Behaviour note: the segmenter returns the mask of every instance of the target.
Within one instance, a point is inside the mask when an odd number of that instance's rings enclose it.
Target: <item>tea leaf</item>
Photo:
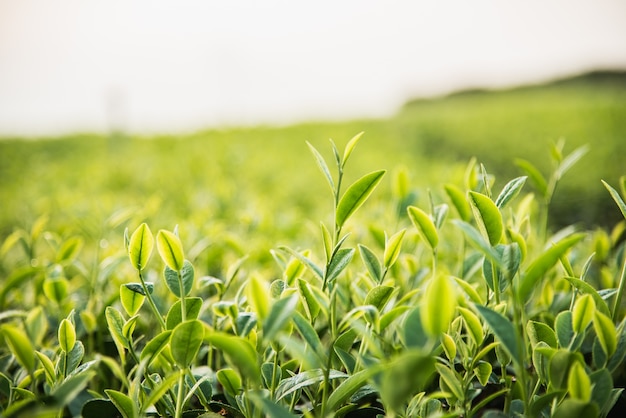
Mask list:
[[[355,250],[353,249],[339,249],[335,254],[331,261],[325,274],[325,284],[332,283],[341,273],[349,264],[354,254]]]
[[[48,384],[52,385],[56,380],[56,376],[54,364],[52,362],[49,357],[39,351],[35,351],[35,354],[39,360],[43,367],[46,377]]]
[[[477,366],[473,369],[475,375],[478,379],[482,386],[486,386],[488,382],[492,372],[492,367],[490,363],[482,361],[480,361]]]
[[[388,286],[379,285],[371,289],[368,293],[363,304],[366,305],[372,305],[376,307],[378,311],[382,311],[384,307],[387,303],[391,297],[395,290],[395,288]]]
[[[319,357],[320,361],[323,361],[325,356],[325,350],[323,345],[320,339],[318,334],[311,324],[298,312],[294,312],[292,319],[297,329],[300,334],[315,353]]]
[[[511,357],[513,361],[519,365],[520,357],[517,341],[519,337],[511,321],[500,314],[486,307],[479,305],[474,305],[480,314],[490,327],[497,339],[499,340],[503,347]]]
[[[489,197],[474,191],[471,191],[467,193],[470,205],[479,229],[483,235],[489,242],[493,247],[501,241],[503,234],[503,222],[501,213],[497,206]]]
[[[358,142],[361,138],[365,132],[361,132],[357,134],[346,144],[341,164],[342,169],[344,168],[347,161],[356,146]]]
[[[449,361],[453,362],[456,357],[457,351],[456,345],[453,339],[450,335],[443,333],[441,341],[441,345]]]
[[[483,300],[478,293],[471,284],[457,277],[452,277],[455,281],[463,290],[469,297],[472,302],[483,305],[484,301]]]
[[[239,392],[242,387],[242,381],[240,377],[234,370],[229,368],[225,368],[217,371],[216,376],[218,381],[223,387],[225,392],[232,396],[233,398],[237,396]]]
[[[59,344],[63,352],[68,353],[73,349],[76,342],[76,332],[73,324],[67,319],[63,319],[59,325],[58,334],[58,338]]]
[[[182,317],[181,300],[177,300],[172,306],[168,312],[166,320],[166,329],[171,330],[175,328],[175,327],[182,322]],[[199,314],[202,307],[202,298],[193,297],[191,298],[185,298],[186,320],[197,319]]]
[[[572,311],[572,328],[575,333],[580,333],[584,332],[588,325],[591,323],[596,306],[594,300],[591,295],[585,294],[577,299]]]
[[[483,237],[476,228],[469,224],[465,222],[457,220],[453,220],[452,223],[463,231],[468,239],[471,245],[475,247],[489,259],[499,265],[501,264],[500,255]]]
[[[165,230],[161,230],[157,233],[156,242],[158,251],[165,264],[172,270],[179,271],[184,267],[184,258],[183,247],[179,237],[172,232]]]
[[[365,175],[353,183],[346,191],[340,200],[337,207],[335,220],[338,227],[341,228],[347,220],[365,201],[369,197],[384,175],[386,171],[384,170],[379,170]]]
[[[143,223],[133,232],[128,243],[128,250],[131,263],[136,270],[141,271],[146,267],[154,246],[154,238],[147,224]]]
[[[93,380],[97,373],[93,371],[86,370],[70,376],[52,390],[51,394],[55,399],[58,404],[63,406],[68,404],[77,397],[80,392],[84,390],[88,383]]]
[[[172,389],[179,379],[179,373],[171,373],[164,379],[155,387],[151,388],[150,392],[146,399],[142,401],[141,408],[139,412],[139,416],[144,416],[147,409],[159,401],[168,391]]]
[[[387,240],[386,240],[383,258],[383,264],[386,269],[389,269],[396,261],[400,253],[404,236],[407,230],[403,229],[393,235]]]
[[[617,190],[616,190],[611,186],[603,180],[601,180],[603,184],[608,191],[620,210],[624,218],[626,219],[626,204],[620,195]]]
[[[172,332],[170,340],[171,352],[176,364],[182,368],[189,367],[195,359],[204,337],[204,328],[201,321],[197,320],[189,320],[177,325]]]
[[[428,336],[423,326],[422,317],[422,310],[420,307],[416,307],[407,315],[403,329],[403,336],[405,344],[408,348],[422,348],[426,346],[428,342]]]
[[[138,292],[132,290],[126,285],[120,285],[120,299],[123,307],[126,312],[129,316],[133,316],[138,313],[145,300],[145,296]]]
[[[477,347],[481,346],[484,338],[482,325],[479,319],[473,312],[468,309],[459,306],[457,308],[464,320],[467,329],[469,333]]]
[[[74,260],[81,249],[83,245],[83,240],[79,237],[73,237],[64,242],[61,247],[57,252],[56,261],[58,263],[63,263],[70,262]]]
[[[361,244],[358,244],[359,251],[362,260],[368,271],[373,279],[378,283],[382,280],[382,268],[378,259],[376,255],[367,247]]]
[[[248,300],[248,302],[252,308],[263,322],[268,315],[270,310],[270,298],[269,287],[265,280],[261,279],[259,276],[253,275],[249,280],[246,287],[246,293]]]
[[[605,353],[610,357],[616,351],[617,345],[617,335],[615,327],[610,317],[598,311],[594,311],[593,322],[597,337]]]
[[[462,378],[454,371],[447,367],[442,364],[435,364],[435,367],[441,378],[454,397],[459,400],[464,400],[464,393],[461,384]]]
[[[294,414],[284,407],[263,396],[256,392],[250,392],[249,394],[250,398],[260,410],[264,411],[267,416],[274,418],[297,418],[300,416]]]
[[[5,341],[11,352],[15,357],[20,365],[26,369],[30,373],[34,372],[35,364],[35,351],[30,340],[29,340],[24,332],[13,325],[5,324],[0,327],[0,330],[4,337]]]
[[[566,238],[554,245],[537,258],[527,269],[523,275],[519,284],[518,294],[521,301],[526,301],[530,295],[536,284],[559,260],[572,247],[584,238],[585,234],[575,234]]]
[[[313,272],[315,276],[321,280],[323,280],[323,273],[321,268],[317,266],[314,262],[307,257],[300,253],[288,247],[284,246],[280,246],[279,249],[288,253],[298,259],[304,264]]]
[[[556,335],[554,331],[546,324],[532,320],[527,322],[526,328],[529,339],[534,348],[539,342],[544,342],[548,345],[553,348],[557,348],[558,347]]]
[[[589,146],[585,145],[578,148],[573,151],[561,161],[557,168],[556,173],[557,178],[560,178],[574,165],[589,151]]]
[[[148,342],[142,351],[140,356],[140,360],[142,361],[146,360],[146,367],[149,367],[165,347],[169,344],[171,337],[172,330],[163,331],[158,334]]]
[[[594,288],[588,283],[580,279],[572,277],[565,277],[564,279],[566,280],[573,286],[582,293],[590,295],[593,299],[596,308],[608,316],[610,313],[608,306],[606,302]]]
[[[382,368],[380,365],[373,365],[350,376],[332,391],[327,401],[327,409],[330,411],[335,411],[358,390],[366,384],[368,380],[380,372]]]
[[[183,296],[187,296],[190,294],[193,287],[194,279],[194,268],[191,262],[187,260],[184,260],[182,267],[180,271],[183,287]],[[164,270],[164,276],[166,284],[170,291],[177,297],[181,297],[180,283],[179,276],[179,272],[172,269],[167,265]]]
[[[316,299],[308,283],[302,279],[298,279],[297,283],[299,291],[303,298],[305,303],[305,307],[311,321],[314,321],[317,317],[321,309],[320,305]]]
[[[504,207],[509,202],[515,198],[519,194],[525,183],[527,176],[521,176],[523,177],[518,177],[510,181],[506,184],[501,192],[498,196],[495,202],[496,206],[500,209]]]
[[[276,400],[280,400],[298,390],[324,381],[325,379],[325,374],[323,370],[319,369],[314,369],[301,372],[291,378],[283,379],[280,383],[276,391]],[[348,375],[342,372],[335,370],[330,370],[328,378],[330,380],[349,377]]]
[[[130,397],[123,393],[112,389],[104,389],[105,392],[109,398],[113,403],[124,418],[138,418],[138,411],[137,404]]]
[[[105,311],[105,315],[109,331],[118,348],[128,348],[128,341],[123,332],[123,328],[125,322],[121,313],[114,307],[108,306]]]
[[[541,195],[545,197],[548,192],[548,187],[547,180],[533,164],[526,160],[522,159],[515,159],[515,164],[525,172]]]
[[[335,187],[334,182],[330,173],[328,166],[323,157],[317,150],[314,146],[307,141],[306,143],[313,154],[316,160],[316,162],[320,170],[326,179],[329,185],[332,192],[335,193]]]
[[[563,349],[561,349],[556,351],[549,361],[549,378],[550,386],[556,389],[567,389],[569,371],[572,365],[582,360],[582,356],[578,353],[573,352]]]
[[[432,218],[425,212],[419,208],[414,206],[409,206],[407,209],[409,217],[423,239],[428,243],[432,250],[436,249],[439,239],[438,233]]]
[[[240,370],[243,377],[250,379],[253,384],[261,384],[261,379],[260,373],[257,361],[257,355],[255,350],[248,340],[239,337],[233,336],[219,332],[213,332],[205,336],[205,341],[217,348],[223,351],[230,363]]]
[[[298,304],[298,296],[294,294],[292,295],[274,302],[266,318],[263,323],[263,338],[271,342],[275,335],[282,330],[292,316]]]
[[[422,310],[421,319],[424,330],[432,337],[438,337],[447,330],[454,316],[457,302],[456,301],[455,290],[448,279],[442,275],[438,275],[433,278],[426,290],[422,302]]]
[[[469,221],[472,215],[470,206],[466,199],[466,196],[464,192],[454,184],[447,184],[443,187],[445,191],[456,210],[461,220],[467,222]]]
[[[431,381],[434,375],[436,366],[434,357],[419,350],[408,350],[384,364],[379,387],[380,395],[385,405],[392,410],[399,412],[411,396],[423,390]]]
[[[575,399],[588,403],[591,398],[591,381],[584,368],[580,362],[575,362],[571,367],[569,373],[567,386],[570,396]]]

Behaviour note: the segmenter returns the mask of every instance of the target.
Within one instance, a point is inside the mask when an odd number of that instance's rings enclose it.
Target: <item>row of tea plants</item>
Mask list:
[[[0,407],[4,417],[282,417],[514,417],[607,416],[623,396],[626,325],[622,300],[626,279],[625,220],[610,231],[578,231],[574,226],[549,234],[548,211],[559,180],[586,153],[583,147],[565,156],[562,143],[552,147],[554,169],[547,177],[527,161],[516,161],[523,175],[508,182],[495,194],[495,178],[472,160],[461,184],[447,184],[438,192],[429,191],[426,203],[419,200],[404,170],[393,175],[393,202],[372,199],[354,216],[386,175],[385,169],[367,173],[345,188],[344,170],[362,135],[358,134],[341,151],[332,143],[332,165],[314,146],[308,145],[328,187],[329,220],[320,221],[316,248],[300,248],[296,242],[267,249],[278,266],[274,270],[247,265],[246,257],[233,261],[217,275],[201,269],[205,241],[184,246],[186,231],[174,228],[153,233],[147,223],[129,225],[119,246],[87,245],[81,236],[47,230],[45,217],[36,222],[30,231],[17,230],[5,239],[0,250],[3,279],[0,294]],[[626,178],[616,187],[603,184],[626,219]],[[365,212],[383,208],[398,228],[385,231]],[[130,213],[115,213],[104,226],[113,229],[129,224]],[[219,245],[220,236],[208,237]]]

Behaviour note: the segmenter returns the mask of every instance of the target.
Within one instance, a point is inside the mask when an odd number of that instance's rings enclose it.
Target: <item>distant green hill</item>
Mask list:
[[[461,162],[475,155],[489,169],[505,178],[522,173],[512,162],[517,156],[532,161],[546,173],[550,167],[549,146],[562,137],[566,142],[565,153],[585,144],[590,145],[590,151],[571,172],[567,173],[557,191],[553,207],[554,221],[558,224],[581,222],[602,224],[618,218],[613,204],[600,182],[600,178],[616,185],[620,175],[626,175],[626,71],[597,71],[547,83],[502,90],[468,90],[433,99],[419,99],[408,102],[393,120],[403,134],[404,144],[416,152],[435,158]]]

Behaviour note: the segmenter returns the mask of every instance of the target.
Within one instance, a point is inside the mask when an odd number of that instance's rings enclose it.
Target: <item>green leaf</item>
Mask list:
[[[608,403],[614,384],[611,374],[606,368],[603,368],[594,372],[589,376],[592,388],[591,396],[591,400],[601,406],[603,406]]]
[[[571,311],[563,311],[557,315],[554,325],[557,338],[560,347],[568,347],[572,342],[576,336],[575,336],[573,328],[572,313]]]
[[[182,267],[180,271],[183,287],[184,296],[188,296],[190,294],[193,287],[194,279],[194,268],[191,262],[187,260],[184,260]],[[166,284],[170,291],[177,297],[181,297],[180,283],[178,273],[179,272],[172,269],[167,265],[164,270],[164,276]]]
[[[591,381],[584,368],[580,362],[575,362],[571,367],[569,373],[567,386],[570,396],[575,399],[585,402],[589,402],[591,398]]]
[[[471,225],[465,222],[458,220],[452,220],[452,223],[463,231],[470,244],[476,248],[491,261],[495,262],[497,265],[501,265],[500,255],[490,244],[489,242],[485,240],[478,230]]]
[[[257,360],[257,353],[249,341],[240,337],[233,336],[219,332],[215,332],[205,335],[205,341],[224,352],[229,363],[237,368],[245,378],[250,379],[253,384],[261,384],[261,378]]]
[[[140,271],[146,267],[154,246],[154,238],[147,224],[143,222],[133,233],[128,244],[128,250],[131,263],[136,270]]]
[[[322,269],[318,266],[311,260],[307,257],[300,253],[288,247],[284,246],[280,246],[279,249],[288,253],[294,257],[298,259],[304,264],[313,272],[315,276],[321,280],[323,280],[323,274]]]
[[[384,365],[379,388],[380,395],[384,405],[395,411],[400,411],[408,400],[417,393],[421,392],[431,381],[435,371],[435,357],[418,350],[407,350]]]
[[[322,363],[326,356],[326,351],[316,331],[310,323],[298,312],[294,312],[292,319],[295,326],[298,331],[303,338],[317,356]]]
[[[141,406],[140,412],[140,416],[144,416],[147,409],[159,401],[166,394],[170,391],[179,380],[179,373],[170,373],[167,377],[160,382],[156,387],[151,388],[149,395],[146,399],[142,401]]]
[[[335,193],[335,186],[327,164],[324,159],[322,155],[318,152],[316,148],[307,141],[306,143],[313,154],[316,160],[316,162],[320,170],[326,179],[329,185],[332,192]]]
[[[340,200],[337,207],[335,220],[338,227],[341,228],[347,220],[365,201],[369,197],[384,175],[386,171],[384,170],[380,170],[365,175],[353,183],[346,191]]]
[[[556,335],[554,331],[547,324],[531,320],[527,322],[526,328],[528,336],[532,346],[534,347],[540,342],[544,342],[548,345],[553,348],[557,348],[558,346]]]
[[[0,329],[4,337],[5,341],[11,352],[15,357],[21,366],[25,368],[30,373],[34,372],[35,364],[35,351],[31,342],[23,331],[12,325],[7,324],[1,326]]]
[[[617,190],[612,187],[607,183],[603,180],[601,180],[603,184],[608,191],[620,210],[624,218],[626,219],[626,204],[620,195]]]
[[[534,165],[528,161],[523,159],[517,159],[513,162],[526,173],[535,187],[544,198],[548,194],[548,185],[546,179]]]
[[[409,206],[407,209],[408,214],[413,224],[414,224],[423,240],[425,240],[431,248],[433,250],[437,248],[439,238],[437,230],[431,216],[419,208],[414,206]]]
[[[481,346],[484,339],[484,335],[482,325],[479,319],[473,312],[468,309],[460,306],[457,308],[463,318],[466,325],[466,329],[470,332],[467,334],[471,337],[477,347]]]
[[[276,390],[276,400],[280,400],[300,389],[323,382],[325,379],[325,372],[321,369],[310,370],[302,371],[294,376],[282,380]],[[331,380],[348,377],[348,375],[342,372],[335,370],[330,370],[329,373],[328,380]]]
[[[59,344],[63,352],[68,353],[73,349],[76,342],[76,332],[73,324],[67,319],[63,319],[59,325],[58,334],[58,338]]]
[[[290,296],[273,302],[272,306],[266,318],[263,323],[263,338],[268,341],[272,341],[275,335],[282,330],[285,325],[289,322],[298,304],[298,297],[295,293]]]
[[[109,398],[113,403],[124,418],[138,418],[138,411],[137,404],[130,397],[123,393],[112,389],[104,389],[105,392]]]
[[[166,329],[170,330],[175,328],[175,327],[182,322],[182,317],[181,300],[177,300],[172,306],[168,312],[166,320]],[[201,298],[193,297],[191,298],[185,298],[186,320],[197,319],[201,310],[203,302]]]
[[[271,400],[255,392],[249,392],[249,396],[250,398],[258,408],[266,414],[266,416],[274,418],[297,418],[300,416],[294,414],[284,407],[275,403]]]
[[[396,261],[400,253],[404,236],[407,230],[403,229],[394,234],[390,238],[386,240],[383,258],[383,264],[386,269],[389,269]]]
[[[468,198],[473,213],[479,229],[483,235],[489,242],[493,247],[501,241],[503,234],[503,223],[502,216],[498,207],[489,197],[477,192],[469,191],[468,194]]]
[[[424,348],[428,342],[428,336],[426,333],[422,324],[421,314],[421,308],[418,306],[409,312],[404,323],[403,332],[404,343],[409,348]]]
[[[128,348],[129,344],[127,339],[124,335],[123,329],[125,321],[121,313],[114,307],[108,306],[105,310],[105,315],[109,331],[114,341],[119,348]]]
[[[382,280],[382,268],[380,263],[376,255],[367,247],[361,244],[358,244],[359,251],[361,258],[371,277],[378,283]]]
[[[479,304],[484,305],[484,301],[483,300],[478,293],[471,284],[457,277],[453,277],[455,281],[463,290],[467,295],[472,302]]]
[[[464,192],[454,184],[445,184],[444,189],[449,198],[456,210],[459,215],[459,218],[463,221],[468,222],[472,216],[470,207],[466,199],[466,196]]]
[[[567,389],[569,374],[570,369],[574,363],[581,362],[583,359],[581,354],[569,351],[565,349],[560,349],[550,358],[549,365],[549,378],[550,386],[554,389]]]
[[[305,303],[305,307],[311,321],[314,321],[317,317],[321,309],[321,306],[315,297],[309,285],[306,281],[302,279],[298,279],[297,283],[299,291],[303,298]]]
[[[438,275],[431,279],[422,299],[421,309],[422,309],[421,319],[424,330],[432,337],[437,337],[446,332],[454,316],[457,304],[455,289],[448,278],[442,275]]]
[[[168,330],[162,332],[158,334],[149,341],[141,352],[140,359],[142,362],[146,359],[146,367],[150,366],[164,348],[169,344],[171,338],[172,330]]]
[[[157,233],[156,242],[158,251],[165,264],[172,270],[179,271],[184,267],[184,256],[183,247],[179,237],[172,232],[165,230],[161,230]]]
[[[329,264],[327,270],[325,274],[325,284],[332,283],[348,265],[352,259],[355,251],[353,248],[348,249],[339,249],[335,254]]]
[[[48,278],[44,281],[43,286],[44,295],[49,299],[53,301],[58,304],[60,304],[65,300],[68,295],[69,291],[69,283],[65,278],[61,277],[56,277],[54,278]]]
[[[585,294],[577,299],[572,311],[572,327],[574,332],[578,334],[583,333],[592,321],[594,312],[596,307],[593,297],[589,294]]]
[[[270,299],[269,287],[266,281],[256,275],[252,275],[248,281],[246,288],[246,293],[248,302],[252,308],[257,314],[259,318],[263,321],[267,318],[270,310]]]
[[[504,187],[498,196],[495,202],[496,206],[500,209],[507,205],[507,203],[514,199],[520,192],[524,185],[527,178],[527,176],[521,176],[523,177],[518,177],[508,182]]]
[[[369,379],[370,379],[381,371],[382,367],[379,365],[373,365],[363,370],[358,372],[350,376],[332,391],[327,401],[327,410],[331,411],[335,411],[350,398],[353,394],[367,383]]]
[[[320,224],[322,232],[323,244],[324,244],[325,258],[326,260],[330,260],[330,258],[332,254],[333,247],[332,246],[332,237],[330,232],[326,226],[322,221]]]
[[[394,292],[396,288],[389,286],[380,285],[371,289],[368,293],[364,301],[364,305],[372,305],[376,307],[378,311],[382,311]]]
[[[60,248],[57,253],[56,258],[56,263],[63,263],[70,262],[74,260],[81,249],[83,245],[83,240],[79,237],[74,237],[65,241]]]
[[[559,260],[572,247],[585,237],[585,234],[575,234],[565,238],[554,245],[537,258],[527,269],[523,275],[519,284],[518,294],[521,301],[526,301],[537,283]]]
[[[85,370],[84,371],[71,375],[51,391],[51,394],[55,399],[58,405],[64,406],[68,404],[76,398],[80,392],[84,390],[88,383],[93,380],[96,375],[95,371]]]
[[[563,159],[558,166],[556,171],[556,175],[559,179],[574,165],[589,151],[589,147],[587,144],[576,149]]]
[[[492,367],[490,363],[482,361],[480,361],[477,366],[473,370],[481,385],[486,386],[488,382],[492,372]]]
[[[361,132],[357,134],[346,144],[344,151],[343,157],[341,163],[341,168],[343,169],[348,159],[356,146],[358,142],[361,138],[365,132]]]
[[[513,361],[519,365],[520,357],[517,341],[519,336],[510,320],[489,308],[476,304],[475,306],[479,313],[490,327],[495,336],[502,346],[511,357]]]
[[[51,385],[56,381],[56,376],[54,364],[52,362],[49,357],[42,353],[36,350],[35,354],[39,360],[43,367],[46,377],[47,382]]]
[[[233,398],[237,396],[242,387],[242,381],[239,375],[233,369],[229,368],[218,370],[216,374],[217,379],[224,389],[225,392],[233,397]]]
[[[608,306],[606,302],[598,292],[588,283],[580,279],[572,277],[565,277],[564,279],[566,280],[579,291],[585,294],[591,295],[595,304],[595,307],[603,313],[609,316],[610,312]]]
[[[171,354],[178,366],[185,368],[190,366],[194,361],[202,343],[204,336],[204,327],[201,321],[197,320],[189,320],[177,325],[172,332],[170,340]]]
[[[604,351],[609,357],[616,351],[617,345],[617,335],[615,326],[610,317],[598,311],[594,311],[593,322],[597,337]]]
[[[133,290],[126,285],[120,285],[120,299],[123,307],[126,312],[129,316],[133,316],[138,313],[145,300],[145,296],[140,293]]]

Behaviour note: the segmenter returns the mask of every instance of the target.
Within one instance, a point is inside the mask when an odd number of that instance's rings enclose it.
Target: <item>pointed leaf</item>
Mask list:
[[[284,246],[280,246],[279,249],[288,253],[294,257],[298,259],[304,264],[313,272],[315,276],[321,280],[323,280],[323,274],[322,269],[318,266],[311,260],[307,257],[300,253],[288,247]]]
[[[381,371],[382,367],[374,365],[352,375],[345,380],[337,387],[331,393],[327,401],[327,409],[330,411],[335,411],[349,399],[353,394],[367,383],[369,379],[370,379]]]
[[[466,325],[466,329],[470,332],[469,333],[477,347],[481,347],[484,337],[482,325],[478,317],[473,312],[466,308],[458,307],[458,309],[462,316]]]
[[[294,414],[284,407],[284,406],[277,404],[271,400],[255,392],[250,392],[249,394],[250,398],[258,408],[266,414],[266,416],[274,418],[297,418],[300,416]]]
[[[15,357],[20,365],[21,365],[30,373],[34,372],[35,364],[35,351],[30,340],[27,338],[26,333],[14,326],[6,324],[8,325],[3,325],[0,329],[4,337],[5,341],[11,352]]]
[[[468,194],[468,198],[476,221],[479,229],[485,238],[487,238],[491,245],[494,246],[501,241],[503,234],[503,223],[502,216],[498,207],[489,197],[477,192],[471,191]]]
[[[361,258],[371,277],[378,283],[382,280],[382,269],[379,261],[377,257],[372,250],[362,244],[358,244],[359,251]]]
[[[527,176],[522,176],[514,179],[508,182],[504,187],[498,196],[495,202],[496,206],[500,209],[504,207],[519,194],[525,183]]]
[[[256,351],[247,339],[226,334],[219,332],[213,332],[205,336],[205,341],[217,348],[223,351],[227,358],[228,363],[239,369],[243,377],[250,379],[255,384],[261,384],[261,378],[257,360],[257,355]]]
[[[323,345],[317,333],[311,324],[298,312],[294,312],[292,319],[298,331],[303,338],[319,358],[323,362],[325,355],[325,350]]]
[[[500,254],[491,246],[489,242],[485,240],[478,230],[471,225],[465,222],[458,220],[452,220],[452,223],[463,231],[470,244],[476,248],[491,261],[495,262],[498,266],[501,263]]]
[[[76,342],[76,332],[73,324],[67,319],[63,319],[59,326],[58,333],[58,337],[59,345],[64,353],[68,353],[73,349]]]
[[[240,390],[242,387],[242,381],[240,377],[235,370],[230,368],[226,368],[218,371],[216,374],[217,379],[224,389],[225,392],[234,398],[238,395]]]
[[[578,298],[572,310],[572,328],[575,333],[580,333],[584,332],[589,324],[591,323],[596,306],[594,301],[591,295],[586,294]]]
[[[585,234],[575,234],[566,238],[554,245],[546,251],[531,264],[523,275],[518,290],[520,300],[526,301],[530,295],[536,284],[559,260],[572,247],[584,238]]]
[[[147,359],[146,363],[146,367],[149,367],[165,347],[169,344],[171,337],[172,330],[168,330],[162,332],[158,334],[148,342],[142,351],[140,358],[142,362]]]
[[[138,409],[136,404],[130,397],[123,393],[112,389],[104,389],[105,392],[109,398],[113,403],[124,418],[138,418]]]
[[[617,190],[612,187],[607,183],[603,180],[602,181],[602,182],[605,187],[609,192],[611,196],[617,205],[625,219],[626,219],[626,204],[622,198],[619,194]]]
[[[172,270],[179,271],[183,268],[184,262],[184,258],[183,247],[179,237],[172,232],[165,230],[160,230],[157,235],[156,241],[159,254],[166,265]]]
[[[143,222],[132,234],[128,243],[128,250],[131,263],[136,270],[141,271],[146,267],[154,246],[154,238],[147,224]]]
[[[547,195],[548,185],[546,179],[534,165],[528,161],[523,159],[516,159],[515,164],[525,172],[541,195],[545,197]]]
[[[330,263],[326,272],[325,283],[332,283],[341,273],[349,264],[354,254],[355,250],[352,248],[350,249],[339,249],[335,254]]]
[[[332,192],[335,193],[335,187],[334,182],[330,173],[328,166],[323,157],[317,150],[314,146],[307,141],[307,145],[313,154],[316,160],[318,167],[325,177],[329,185]]]
[[[321,307],[314,295],[308,283],[302,279],[298,279],[297,283],[301,294],[304,299],[306,309],[308,314],[311,321],[314,321],[317,317],[321,309]]]
[[[384,170],[380,170],[365,175],[353,183],[346,191],[340,200],[337,207],[335,220],[338,227],[342,227],[350,216],[361,206],[370,195],[383,177],[386,171]]]
[[[298,304],[298,297],[295,293],[290,296],[273,302],[272,306],[267,317],[263,323],[263,338],[271,342],[276,334],[283,329],[283,328],[291,318]]]
[[[589,147],[587,144],[576,149],[563,159],[560,163],[557,169],[557,178],[560,178],[574,165],[589,151]]]
[[[565,277],[564,279],[568,281],[569,283],[579,291],[585,294],[591,295],[595,304],[595,307],[603,313],[609,315],[610,313],[608,306],[606,302],[598,292],[588,283],[580,279],[572,277]]]
[[[412,222],[417,229],[420,235],[428,244],[433,250],[437,247],[439,239],[437,230],[431,216],[419,208],[414,206],[409,206],[407,209],[409,216]]]
[[[604,351],[609,357],[616,351],[617,345],[617,335],[615,327],[610,317],[598,311],[594,311],[593,323],[597,337]]]
[[[402,243],[406,230],[404,229],[399,231],[386,240],[383,259],[383,264],[386,269],[389,269],[396,261],[400,253]]]
[[[124,335],[123,329],[125,321],[121,313],[114,307],[108,306],[105,310],[105,315],[109,331],[118,348],[128,348],[129,344],[127,339]]]
[[[444,189],[449,198],[456,210],[459,215],[459,218],[463,221],[468,222],[472,216],[470,207],[466,199],[466,196],[464,192],[454,184],[445,184]]]
[[[123,307],[126,312],[129,316],[133,316],[138,313],[145,300],[145,296],[139,292],[134,291],[126,285],[120,285],[120,299]],[[143,294],[143,288],[142,291]]]
[[[379,285],[371,289],[368,293],[364,301],[364,305],[372,305],[378,309],[381,312],[391,297],[395,290],[395,288],[390,286]]]
[[[480,314],[490,327],[495,336],[500,342],[502,346],[508,353],[514,362],[519,364],[520,359],[520,355],[517,342],[518,334],[510,320],[509,320],[497,312],[494,311],[489,308],[479,305],[474,305]]]
[[[266,281],[262,279],[257,275],[253,275],[249,280],[246,287],[246,293],[248,302],[261,320],[263,321],[268,316],[270,309],[270,299],[269,287]]]
[[[571,397],[585,402],[589,402],[591,398],[591,381],[584,368],[580,362],[575,362],[570,369],[568,380],[568,390]]]
[[[364,132],[361,132],[357,134],[346,144],[344,151],[343,157],[341,163],[341,167],[344,168],[347,161],[357,144],[361,137],[363,136]]]
[[[540,342],[544,342],[548,345],[553,348],[557,348],[558,344],[556,334],[547,324],[530,320],[527,324],[526,328],[528,336],[530,340],[532,346],[534,347]]]
[[[430,283],[423,296],[421,308],[422,310],[421,319],[424,330],[432,337],[437,337],[446,332],[454,316],[457,304],[455,289],[448,278],[442,275],[438,275],[433,278]]]

